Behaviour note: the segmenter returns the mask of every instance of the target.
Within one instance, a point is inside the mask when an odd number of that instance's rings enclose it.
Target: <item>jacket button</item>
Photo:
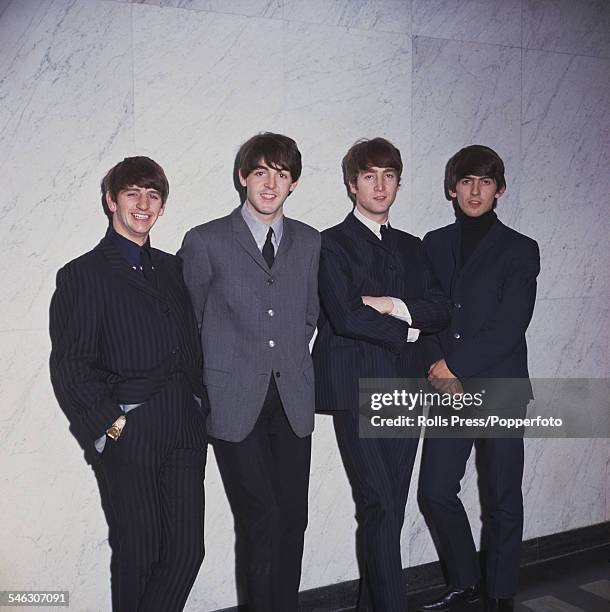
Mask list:
[[[268,278],[270,279],[266,279],[268,280],[266,281],[268,285],[272,285],[274,282],[274,278]]]
[[[273,317],[275,313],[273,309],[269,309],[268,308],[267,313],[270,317]]]
[[[268,342],[268,346],[272,348],[276,345],[275,344],[274,340],[269,340]]]
[[[456,339],[460,339],[461,337],[460,333],[456,332],[453,335],[454,338]]]
[[[280,372],[275,372],[275,376],[276,378],[280,378]]]
[[[454,307],[457,309],[463,308],[462,307],[461,303],[454,303]]]

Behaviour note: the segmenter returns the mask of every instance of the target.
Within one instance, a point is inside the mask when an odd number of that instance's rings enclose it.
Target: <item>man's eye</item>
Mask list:
[[[395,175],[392,173],[387,173],[386,176],[386,178],[391,179],[395,179]]]

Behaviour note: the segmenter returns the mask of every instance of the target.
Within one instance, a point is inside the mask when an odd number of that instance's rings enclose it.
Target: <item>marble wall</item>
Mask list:
[[[339,159],[356,138],[383,135],[401,147],[406,164],[401,191],[392,215],[393,224],[418,235],[453,219],[442,193],[442,170],[448,157],[466,143],[481,142],[496,148],[507,163],[509,189],[498,207],[501,218],[539,241],[542,253],[539,298],[529,333],[532,375],[542,377],[608,377],[610,268],[608,259],[610,166],[610,4],[604,0],[72,0],[4,0],[0,2],[0,175],[2,183],[0,273],[6,286],[0,300],[2,350],[0,373],[0,514],[4,531],[0,543],[0,588],[69,589],[74,610],[109,609],[109,547],[97,485],[53,397],[48,374],[48,307],[57,268],[96,243],[106,227],[98,196],[99,179],[110,166],[128,154],[149,154],[165,167],[172,186],[167,213],[153,232],[155,246],[174,252],[187,228],[225,213],[237,204],[230,173],[238,144],[259,130],[281,131],[296,137],[305,156],[302,183],[287,204],[287,214],[322,229],[341,220],[350,209],[341,182]],[[527,440],[524,484],[527,538],[610,520],[610,444],[601,440]],[[307,534],[302,589],[355,578],[353,505],[328,418],[318,418],[313,444],[310,524]],[[186,609],[212,610],[235,604],[232,519],[211,452],[207,475],[206,558]],[[413,565],[437,559],[413,498],[409,500],[403,536],[403,563]],[[463,497],[476,529],[479,513],[473,471],[464,481]]]

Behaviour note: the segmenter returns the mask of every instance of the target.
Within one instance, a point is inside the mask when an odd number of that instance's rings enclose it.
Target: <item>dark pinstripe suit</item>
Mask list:
[[[419,239],[395,229],[391,229],[387,246],[350,213],[342,223],[323,232],[319,279],[321,313],[313,355],[316,379],[316,406],[318,411],[339,411],[334,418],[338,443],[355,498],[359,525],[358,542],[361,582],[358,610],[372,609],[378,612],[405,611],[406,599],[400,554],[400,536],[410,479],[417,446],[417,439],[359,439],[358,434],[358,382],[360,377],[421,377],[425,375],[418,342],[407,344],[408,325],[401,320],[382,314],[362,303],[361,295],[390,296],[404,300],[412,317],[412,326],[427,332],[439,331],[449,320],[449,304],[438,286],[427,262]]]
[[[205,395],[199,380],[201,363],[197,329],[177,258],[157,250],[152,250],[158,289],[144,279],[141,273],[130,268],[110,239],[105,238],[93,250],[71,262],[57,273],[57,288],[50,307],[51,377],[58,401],[71,422],[71,429],[84,447],[90,446],[122,413],[119,404],[143,404],[130,412],[122,436],[115,442],[109,439],[100,459],[107,481],[120,542],[113,580],[120,612],[159,610],[165,612],[182,609],[203,558],[203,481],[206,452],[205,416],[192,395]]]

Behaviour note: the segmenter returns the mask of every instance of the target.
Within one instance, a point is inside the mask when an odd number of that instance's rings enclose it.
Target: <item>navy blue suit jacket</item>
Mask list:
[[[536,293],[536,278],[540,269],[538,243],[496,220],[464,265],[460,268],[460,231],[457,223],[432,231],[425,236],[423,241],[426,252],[444,292],[453,302],[453,313],[450,326],[428,341],[428,359],[430,363],[444,357],[449,368],[460,379],[476,377],[487,378],[519,378],[525,380],[521,390],[526,400],[532,397],[527,362],[527,349],[525,333],[532,316]]]
[[[383,244],[370,230],[350,213],[341,224],[323,231],[319,273],[319,289],[321,309],[313,355],[316,386],[316,407],[317,411],[357,410],[359,378],[425,377],[425,364],[420,341],[407,344],[408,324],[392,316],[380,314],[373,308],[363,304],[361,296],[390,296],[404,300],[412,317],[412,326],[426,332],[437,332],[449,322],[450,304],[438,284],[427,260],[420,239],[394,228],[390,232],[388,245]]]

